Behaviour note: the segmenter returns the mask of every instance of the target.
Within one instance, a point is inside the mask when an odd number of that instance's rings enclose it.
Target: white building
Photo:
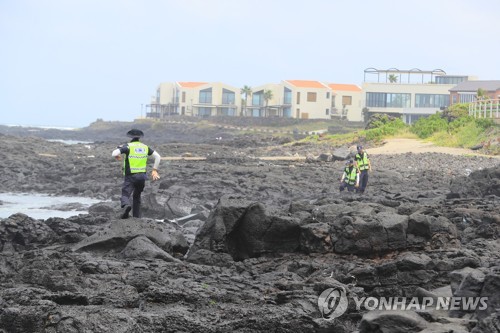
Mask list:
[[[469,77],[465,76],[448,76],[443,70],[423,71],[418,69],[406,70],[389,69],[387,70],[378,70],[371,68],[365,70],[365,81],[362,86],[363,98],[362,103],[366,109],[367,116],[377,113],[386,113],[395,116],[401,116],[405,123],[410,124],[414,122],[421,117],[427,116],[435,113],[450,105],[450,89],[456,86],[458,82],[468,81]],[[377,82],[367,82],[366,79],[367,74],[377,75]]]

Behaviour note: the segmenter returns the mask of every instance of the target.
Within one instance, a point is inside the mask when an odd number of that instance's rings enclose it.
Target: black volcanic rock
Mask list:
[[[350,332],[381,329],[432,332],[491,332],[498,328],[498,283],[500,199],[496,191],[498,160],[492,158],[430,154],[371,155],[373,169],[365,195],[338,192],[338,180],[345,162],[260,161],[257,156],[287,155],[314,156],[333,149],[309,144],[279,146],[250,135],[247,142],[231,138],[216,141],[205,135],[203,142],[195,145],[172,141],[181,130],[183,138],[201,142],[202,134],[188,125],[177,124],[169,134],[162,133],[167,128],[158,124],[158,131],[144,138],[164,156],[177,156],[189,151],[194,156],[214,155],[209,162],[181,160],[163,161],[160,165],[161,182],[147,182],[143,198],[143,219],[118,220],[120,205],[121,165],[109,156],[131,124],[122,124],[86,144],[67,145],[31,137],[2,136],[0,192],[37,192],[55,195],[89,196],[103,201],[89,208],[89,213],[67,218],[32,219],[21,213],[0,220],[0,331],[17,332]],[[406,296],[441,295],[440,290],[455,290],[458,294],[488,296],[491,304],[487,311],[457,312],[452,319],[446,311],[399,315],[380,315],[357,309],[351,301],[345,315],[330,321],[323,319],[318,307],[318,297],[324,289],[342,286],[350,297]],[[100,124],[94,124],[86,133],[97,132]],[[226,129],[217,129],[203,134],[225,133]],[[161,136],[172,134],[171,141],[163,141]]]

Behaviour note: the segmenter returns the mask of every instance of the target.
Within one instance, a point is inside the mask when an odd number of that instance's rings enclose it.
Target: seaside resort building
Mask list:
[[[177,82],[173,83],[161,83],[157,89],[156,96],[152,98],[152,103],[146,106],[146,110],[150,108],[146,115],[147,117],[160,119],[172,115],[203,116],[215,116],[219,115],[232,116],[237,116],[241,108],[240,89],[221,83],[191,82]]]
[[[410,124],[422,117],[429,116],[453,104],[477,100],[477,91],[481,88],[493,99],[500,99],[500,81],[477,81],[474,77],[459,75],[448,75],[441,69],[425,71],[419,69],[401,70],[394,68],[383,70],[369,68],[364,71],[364,81],[361,87],[353,84],[342,84],[305,80],[285,80],[278,83],[272,83],[250,88],[253,92],[243,100],[241,89],[221,83],[195,82],[160,83],[151,101],[146,107],[146,116],[150,118],[163,119],[171,115],[202,116],[222,116],[277,117],[308,119],[330,119],[339,118],[351,121],[364,121],[372,114],[383,113],[393,116],[401,117],[405,123]]]
[[[446,108],[450,105],[450,90],[459,83],[471,79],[466,76],[452,76],[448,75],[442,70],[423,71],[418,69],[404,70],[399,70],[394,68],[386,70],[379,70],[372,68],[367,68],[365,72],[364,82],[362,86],[364,111],[367,118],[373,114],[380,113],[384,113],[392,116],[401,117],[405,123],[409,124],[413,123],[421,117],[426,117]],[[375,82],[370,82],[370,78],[375,80]]]
[[[151,103],[146,106],[146,117],[151,118],[162,119],[171,115],[206,116],[226,115],[231,116],[272,117],[280,117],[310,119],[321,119],[344,118],[350,121],[362,121],[361,88],[355,85],[343,84],[326,84],[318,81],[298,80],[285,80],[278,84],[267,84],[252,88],[252,92],[245,101],[241,99],[240,89],[220,83],[190,82],[161,83],[156,90],[156,95],[152,97]]]

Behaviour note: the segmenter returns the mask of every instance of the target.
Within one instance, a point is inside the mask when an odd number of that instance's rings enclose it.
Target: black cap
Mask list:
[[[357,148],[357,150],[360,150],[364,148],[360,145],[358,145]]]
[[[352,159],[347,162],[350,164],[354,163],[354,162]]]
[[[126,135],[131,138],[139,138],[144,136],[144,134],[141,130],[137,129],[130,129],[132,130],[128,131]]]

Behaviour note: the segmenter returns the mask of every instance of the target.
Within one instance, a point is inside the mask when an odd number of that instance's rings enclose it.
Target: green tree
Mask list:
[[[489,100],[489,95],[488,95],[487,91],[483,90],[485,89],[479,88],[477,91],[477,99],[480,100]]]
[[[243,115],[247,116],[247,107],[248,97],[252,95],[253,92],[251,87],[246,85],[242,88],[241,89],[241,94],[244,95],[244,108],[241,114],[239,115]]]
[[[394,74],[390,74],[388,78],[390,83],[397,83],[398,81],[398,76]]]
[[[263,96],[265,103],[265,109],[264,116],[267,117],[268,115],[268,106],[269,102],[273,97],[273,92],[270,90],[264,90]]]

